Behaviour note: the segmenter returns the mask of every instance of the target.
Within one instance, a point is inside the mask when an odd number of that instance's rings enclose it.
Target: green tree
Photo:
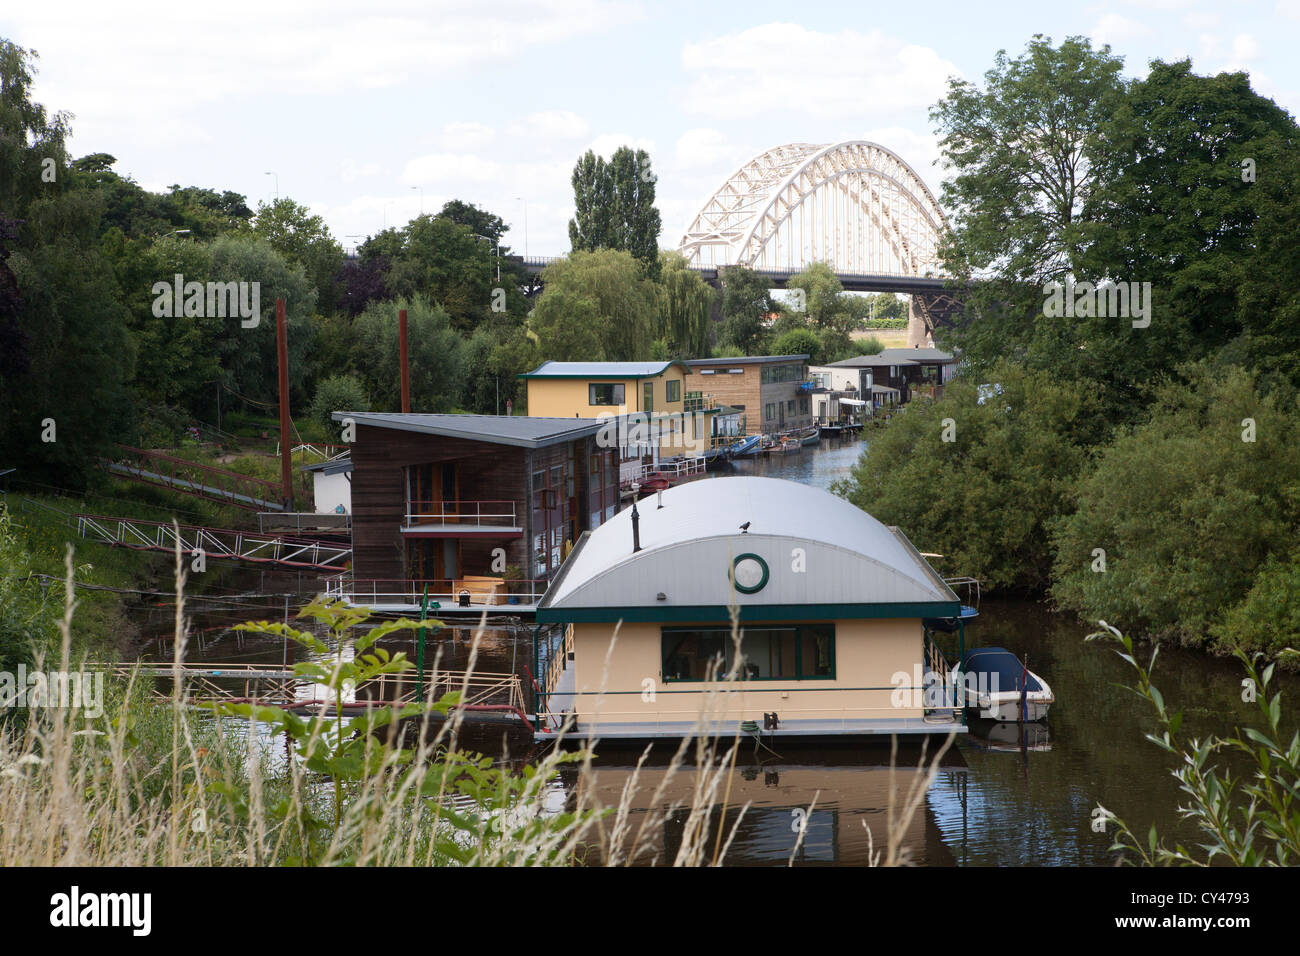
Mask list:
[[[1103,227],[1087,215],[1089,203],[1105,185],[1098,176],[1111,145],[1103,134],[1123,95],[1122,61],[1105,46],[1095,51],[1087,38],[1073,36],[1054,48],[1050,39],[1037,34],[1020,57],[1012,59],[1000,50],[982,88],[962,79],[951,78],[947,95],[932,108],[930,116],[939,129],[943,157],[956,173],[943,184],[943,203],[953,230],[944,239],[941,255],[949,274],[964,278],[979,274],[986,279],[965,302],[970,320],[952,338],[973,365],[989,364],[1013,349],[1024,349],[1041,319],[1043,283],[1082,273],[1084,252]]]
[[[494,244],[498,243],[508,228],[500,217],[471,203],[454,199],[445,203],[437,216],[469,228],[473,233],[489,238]]]
[[[659,287],[645,276],[640,264],[630,253],[608,249],[591,252],[577,252],[548,266],[542,277],[546,287],[537,301],[531,323],[545,358],[559,360],[630,361],[648,358],[659,314]]]
[[[1011,363],[1002,363],[991,368],[986,384],[963,376],[951,381],[938,401],[915,400],[873,437],[849,480],[834,489],[884,523],[901,527],[919,549],[943,553],[945,573],[971,575],[996,588],[1042,589],[1049,584],[1052,561],[1047,529],[1058,516],[1073,511],[1074,483],[1097,437],[1097,396],[1039,371],[1030,371]]]
[[[782,355],[809,354],[810,358],[810,364],[823,364],[827,357],[825,353],[822,340],[817,333],[807,328],[796,328],[788,331],[777,337],[773,343],[772,350],[773,354]]]
[[[369,411],[369,406],[364,385],[359,379],[351,375],[332,375],[321,380],[317,386],[310,411],[311,418],[326,429],[328,433],[337,438],[341,435],[341,425],[331,417],[335,411]]]
[[[300,265],[317,291],[317,305],[322,311],[333,314],[338,303],[338,275],[345,259],[343,249],[330,233],[322,217],[311,214],[310,210],[287,197],[279,197],[269,204],[260,203],[251,227],[253,234],[263,239],[290,263]]]
[[[766,280],[745,266],[731,266],[721,271],[723,290],[722,306],[723,322],[721,337],[727,343],[741,350],[741,354],[754,354],[753,350],[762,342],[766,335],[765,317],[777,310]]]
[[[451,326],[450,315],[422,295],[409,300],[400,298],[392,302],[373,303],[355,320],[356,342],[356,365],[377,410],[397,411],[401,409],[398,310],[404,308],[408,311],[408,329],[411,405],[414,412],[443,412],[452,410],[460,401],[466,373],[464,362],[465,341]]]
[[[1204,363],[1185,369],[1186,381],[1169,381],[1154,388],[1150,420],[1125,431],[1104,450],[1078,484],[1077,508],[1054,527],[1056,601],[1089,617],[1121,622],[1134,634],[1202,646],[1224,611],[1243,601],[1268,557],[1292,552],[1299,524],[1294,503],[1300,499],[1300,423],[1294,394],[1261,394],[1250,371]]]
[[[659,272],[658,237],[662,227],[660,215],[654,204],[656,180],[647,152],[622,146],[615,151],[608,162],[589,150],[576,164],[571,178],[575,200],[575,215],[568,225],[573,252],[611,249],[629,252],[639,260],[648,276],[657,279]]]
[[[717,294],[696,271],[688,268],[686,259],[678,253],[666,251],[660,254],[660,282],[661,288],[658,335],[668,341],[671,355],[678,358],[707,356],[712,309],[717,299]]]
[[[1238,355],[1253,364],[1295,376],[1300,369],[1300,336],[1295,333],[1300,297],[1294,278],[1294,236],[1300,221],[1300,193],[1293,187],[1300,175],[1300,129],[1286,110],[1252,90],[1244,72],[1198,77],[1187,60],[1174,63],[1153,62],[1147,77],[1133,83],[1106,126],[1107,149],[1098,174],[1109,185],[1091,198],[1088,217],[1106,223],[1084,257],[1088,274],[1152,283],[1154,303],[1150,327],[1118,335],[1112,318],[1069,318],[1065,354],[1077,364],[1077,376],[1099,381],[1106,390],[1135,396],[1135,387],[1182,364],[1208,356],[1246,334]],[[1254,177],[1242,168],[1247,159],[1254,165]]]

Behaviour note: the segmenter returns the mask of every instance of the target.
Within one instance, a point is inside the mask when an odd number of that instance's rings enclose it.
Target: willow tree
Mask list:
[[[659,337],[667,341],[672,354],[683,357],[707,357],[711,314],[718,295],[715,290],[705,282],[698,272],[689,268],[686,259],[678,253],[667,251],[660,254]]]
[[[545,359],[584,359],[592,361],[631,361],[648,359],[658,317],[660,291],[656,283],[646,278],[638,261],[628,252],[604,249],[593,252],[577,252],[548,266],[543,275],[545,289],[535,305],[531,322]]]

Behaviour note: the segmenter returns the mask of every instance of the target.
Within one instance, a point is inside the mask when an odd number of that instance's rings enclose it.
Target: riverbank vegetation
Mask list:
[[[195,709],[175,682],[166,698],[155,695],[146,680],[110,681],[101,715],[78,707],[34,707],[22,723],[0,714],[0,866],[33,865],[304,866],[722,865],[749,807],[731,803],[729,783],[741,737],[683,739],[654,784],[638,779],[648,748],[614,804],[600,804],[590,752],[553,748],[520,760],[494,761],[459,746],[463,712],[454,708],[460,695],[349,714],[295,713],[279,707],[233,702]],[[411,670],[411,662],[376,645],[388,632],[422,625],[408,620],[367,628],[366,610],[314,601],[292,624],[251,622],[243,628],[297,642],[308,653],[294,673],[320,686],[327,702],[372,678]],[[904,840],[952,738],[915,769],[891,774],[891,796],[885,823],[867,829],[872,864],[899,865],[910,861]],[[76,669],[73,590],[68,586],[54,609],[55,645],[38,659],[67,671]],[[701,728],[726,710],[727,683],[700,710]],[[183,660],[186,640],[184,599],[176,607],[175,660]],[[553,798],[563,769],[572,771],[561,806]],[[672,818],[677,839],[669,850],[663,827]],[[184,592],[183,562],[178,554],[175,589]],[[688,800],[666,798],[685,779]],[[804,831],[797,829],[790,860],[798,855]],[[477,634],[468,671],[477,656]]]
[[[942,254],[947,270],[963,280],[979,280],[955,329],[939,329],[939,345],[960,351],[963,365],[940,399],[914,401],[876,434],[842,493],[880,519],[906,527],[922,546],[953,556],[953,573],[971,573],[995,586],[1048,597],[1059,607],[1121,624],[1130,634],[1223,652],[1261,650],[1287,668],[1300,667],[1300,631],[1283,600],[1299,588],[1300,468],[1296,428],[1300,379],[1300,286],[1296,282],[1294,240],[1300,220],[1300,128],[1287,112],[1254,91],[1244,73],[1196,76],[1188,62],[1153,63],[1145,79],[1124,79],[1119,58],[1079,37],[1059,44],[1037,36],[1017,58],[1000,53],[982,86],[956,80],[932,112],[952,174],[943,191],[952,228]],[[1051,282],[1116,283],[1128,299],[1123,311],[1083,284],[1069,315],[1048,307]]]

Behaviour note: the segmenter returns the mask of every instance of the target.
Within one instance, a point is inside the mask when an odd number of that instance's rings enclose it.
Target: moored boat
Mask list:
[[[962,660],[960,682],[964,685],[966,710],[979,718],[1003,722],[1034,722],[1046,718],[1054,697],[1047,682],[1028,669],[1026,664],[1009,651],[1000,647],[987,647],[968,650]]]
[[[808,446],[817,445],[821,437],[821,430],[819,426],[813,425],[809,430],[801,435],[799,439],[803,445]]]
[[[752,457],[759,452],[762,440],[762,435],[753,435],[744,438],[728,447],[727,451],[728,457],[735,458]]]
[[[781,440],[779,447],[780,454],[789,454],[800,453],[802,446],[800,440],[792,437],[786,437]]]

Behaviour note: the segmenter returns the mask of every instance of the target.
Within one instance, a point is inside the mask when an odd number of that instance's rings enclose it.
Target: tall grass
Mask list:
[[[737,751],[748,738],[708,733],[725,708],[728,681],[701,697],[697,736],[682,740],[655,787],[640,783],[648,747],[612,806],[599,802],[591,750],[564,750],[564,727],[557,744],[516,773],[460,747],[465,711],[426,700],[424,710],[443,709],[446,720],[415,720],[399,731],[395,720],[379,719],[365,733],[327,747],[281,757],[254,710],[242,721],[197,714],[185,698],[181,669],[186,643],[184,559],[177,553],[174,669],[170,699],[159,703],[135,680],[114,686],[103,716],[93,719],[77,709],[35,708],[23,727],[0,721],[0,865],[185,866],[365,865],[370,866],[653,864],[712,866],[724,865],[749,805],[731,806]],[[952,739],[929,761],[924,760],[905,792],[891,780],[887,833],[871,862],[893,865],[909,862],[902,839]],[[69,547],[57,667],[71,670],[75,600],[71,551]],[[662,858],[664,821],[669,814],[684,815],[681,839],[673,859]],[[577,770],[564,809],[557,813],[549,799],[562,767]],[[309,742],[332,731],[324,708],[304,724]],[[689,801],[664,805],[669,783],[687,776]],[[467,671],[474,671],[482,629],[474,636]],[[733,639],[739,647],[739,625],[733,616]]]

